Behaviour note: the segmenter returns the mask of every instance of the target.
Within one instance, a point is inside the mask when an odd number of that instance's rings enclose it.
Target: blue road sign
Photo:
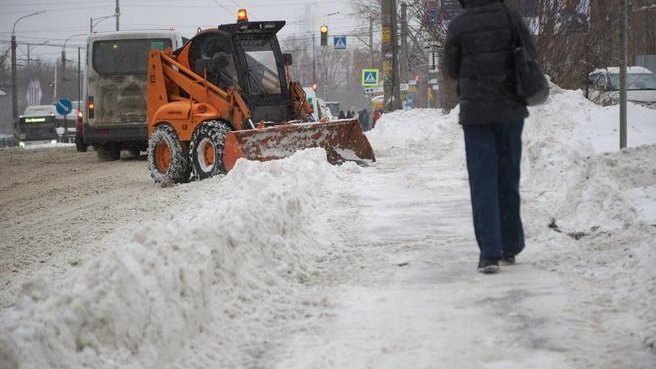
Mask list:
[[[379,82],[379,70],[377,69],[363,69],[362,72],[361,81],[361,85],[364,87],[374,87],[378,86]]]
[[[60,114],[65,116],[71,112],[73,108],[72,102],[65,98],[63,98],[55,104],[57,112]]]
[[[347,46],[346,40],[346,36],[335,36],[333,40],[335,50],[342,50],[346,49],[346,44]]]

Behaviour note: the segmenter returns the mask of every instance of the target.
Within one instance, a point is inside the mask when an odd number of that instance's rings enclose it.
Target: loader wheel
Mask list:
[[[190,144],[189,153],[191,158],[192,174],[192,178],[200,180],[208,178],[218,174],[225,174],[226,172],[223,161],[223,152],[226,135],[230,129],[227,123],[219,121],[207,121],[199,126],[194,133]]]
[[[97,157],[102,161],[110,161],[119,160],[121,152],[120,146],[116,144],[109,143],[107,144],[103,144],[96,147]]]
[[[183,150],[177,134],[171,126],[165,124],[157,127],[148,142],[148,158],[149,168],[151,175],[155,182],[164,185],[187,182],[191,171],[188,155]]]

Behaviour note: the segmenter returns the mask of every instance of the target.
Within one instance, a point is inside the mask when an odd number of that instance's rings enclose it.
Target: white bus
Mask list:
[[[88,146],[93,146],[101,159],[116,160],[120,158],[121,150],[128,150],[137,155],[147,149],[147,122],[146,77],[149,51],[153,49],[163,50],[170,47],[174,50],[181,48],[185,41],[180,32],[172,30],[160,31],[127,31],[93,34],[87,38],[87,52],[84,79],[84,95],[85,107],[76,125],[76,142],[78,151],[86,151]]]

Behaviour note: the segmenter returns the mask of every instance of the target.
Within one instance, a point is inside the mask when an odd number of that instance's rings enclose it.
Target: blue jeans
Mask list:
[[[475,233],[480,252],[480,259],[499,259],[505,256],[514,256],[524,249],[524,235],[520,212],[520,195],[519,190],[522,143],[521,138],[524,122],[495,125],[463,126],[466,150],[466,156]]]

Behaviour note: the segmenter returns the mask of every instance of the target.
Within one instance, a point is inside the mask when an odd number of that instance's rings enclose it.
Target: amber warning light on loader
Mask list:
[[[247,22],[248,20],[248,15],[246,9],[239,9],[237,15],[237,21],[240,22]]]

